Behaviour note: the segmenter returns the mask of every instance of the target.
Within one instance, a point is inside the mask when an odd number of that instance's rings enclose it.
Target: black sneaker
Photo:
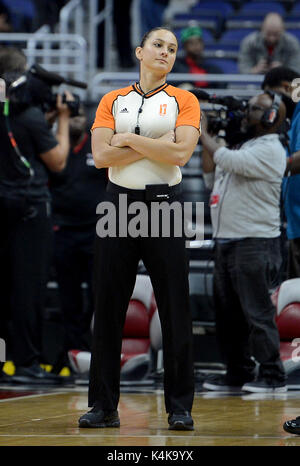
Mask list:
[[[194,430],[193,420],[191,414],[187,411],[183,413],[177,413],[179,414],[173,413],[169,414],[168,419],[169,426],[169,430]]]
[[[28,367],[17,366],[14,374],[11,378],[13,383],[29,384],[45,384],[49,385],[56,384],[62,384],[63,378],[59,376],[46,371],[38,364],[34,364]]]
[[[280,381],[275,379],[267,378],[257,378],[255,381],[246,383],[243,385],[242,390],[245,391],[256,393],[282,393],[287,391],[287,387],[285,381]]]
[[[221,375],[209,375],[205,380],[202,385],[203,389],[218,391],[224,391],[233,392],[240,391],[242,390],[242,386],[245,384],[246,380],[244,378],[244,380],[236,378],[235,380],[231,379],[225,374],[224,375],[220,374]]]
[[[300,435],[300,416],[292,420],[286,421],[283,425],[283,429],[287,432],[298,435]]]
[[[120,427],[120,421],[118,413],[116,410],[112,411],[104,411],[94,407],[94,408],[79,418],[79,427],[84,428],[95,428],[116,427]]]

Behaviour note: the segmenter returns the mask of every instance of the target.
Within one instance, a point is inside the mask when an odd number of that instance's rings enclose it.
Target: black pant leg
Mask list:
[[[13,350],[13,359],[16,366],[25,366],[39,361],[42,348],[42,334],[45,291],[49,268],[49,249],[52,235],[49,204],[45,203],[34,204],[34,213],[31,217],[17,223],[11,237],[12,290],[11,308],[12,312]]]
[[[55,266],[57,274],[57,279],[59,287],[59,293],[61,304],[61,309],[64,332],[64,350],[76,349],[85,350],[82,340],[83,332],[81,324],[83,309],[83,295],[81,285],[83,281],[82,264],[80,250],[80,234],[74,230],[62,227],[61,229],[55,232],[54,250]]]
[[[214,300],[216,316],[216,333],[218,342],[222,356],[227,367],[227,374],[233,380],[237,379],[237,384],[242,379],[247,378],[252,375],[255,365],[251,358],[250,335],[250,330],[249,323],[243,312],[239,295],[236,286],[236,274],[234,254],[235,248],[235,243],[221,244],[216,243],[214,274]]]
[[[119,401],[120,391],[120,364],[122,337],[122,332],[129,302],[134,288],[139,258],[139,240],[128,238],[102,238],[96,237],[95,246],[94,275],[94,286],[95,308],[89,388],[88,406],[96,406],[108,410],[116,409]]]
[[[300,277],[300,238],[296,238],[292,240],[289,240],[288,245],[288,253],[287,274],[287,279],[298,278]]]
[[[271,266],[270,248],[272,239],[254,238],[249,238],[237,243],[235,254],[236,256],[237,286],[243,310],[251,326],[251,331],[250,336],[253,356],[260,364],[260,376],[273,377],[283,381],[285,377],[283,365],[280,359],[280,342],[278,329],[275,320],[275,309],[271,301],[269,291],[269,273]]]
[[[114,11],[113,16],[114,20],[116,41],[119,61],[120,66],[125,67],[130,67],[134,66],[132,55],[131,34],[131,8],[132,0],[114,0]]]
[[[9,208],[5,205],[5,201],[0,197],[0,215],[1,219],[0,238],[0,294],[1,298],[0,313],[0,338],[4,339],[6,343],[7,356],[11,357],[12,346],[11,333],[9,330],[11,321],[11,299],[13,291],[12,290],[12,268],[10,250],[11,252],[11,240],[15,225],[16,220],[10,221]]]
[[[194,394],[194,361],[193,348],[192,321],[189,303],[189,285],[188,276],[189,270],[188,253],[185,247],[185,237],[175,237],[171,234],[169,238],[144,238],[142,244],[142,258],[145,266],[150,276],[155,295],[162,328],[164,367],[164,384],[166,413],[179,412],[192,410]]]

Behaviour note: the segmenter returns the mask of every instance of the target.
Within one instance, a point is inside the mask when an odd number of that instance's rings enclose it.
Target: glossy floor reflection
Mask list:
[[[162,390],[145,390],[139,389],[137,393],[122,393],[119,408],[121,427],[117,429],[79,429],[77,425],[78,417],[87,410],[87,387],[80,388],[29,390],[25,387],[14,388],[0,387],[0,446],[20,445],[93,446],[101,445],[110,446],[258,446],[300,446],[300,437],[283,432],[282,425],[286,420],[300,414],[300,391],[291,391],[285,394],[269,395],[237,393],[230,395],[212,392],[198,392],[195,398],[193,414],[196,429],[191,432],[176,432],[168,430],[167,419],[164,409],[164,399]]]

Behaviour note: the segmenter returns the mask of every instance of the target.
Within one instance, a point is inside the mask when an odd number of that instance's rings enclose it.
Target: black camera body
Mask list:
[[[220,98],[216,97],[213,97],[209,99],[212,106],[212,111],[206,112],[208,123],[208,131],[213,134],[218,135],[222,129],[224,134],[222,135],[230,148],[245,141],[245,135],[241,128],[241,124],[244,117],[247,106],[247,100],[241,100],[231,97]]]
[[[76,87],[87,88],[87,84],[68,79],[54,73],[49,72],[40,66],[38,65],[33,65],[27,72],[18,77],[11,75],[3,75],[7,83],[7,95],[9,99],[12,110],[17,112],[21,111],[30,106],[35,105],[41,107],[44,113],[55,109],[57,105],[57,94],[52,92],[52,86],[59,85],[65,83]],[[80,99],[77,94],[73,94],[74,100],[72,101],[67,101],[64,93],[63,96],[63,102],[67,104],[71,112],[71,117],[79,115]]]
[[[221,97],[215,96],[211,96],[205,91],[198,89],[194,89],[190,91],[201,101],[201,108],[205,113],[208,125],[208,132],[223,138],[230,149],[245,142],[249,139],[249,135],[242,130],[242,121],[245,115],[248,105],[248,99],[239,99],[232,96]],[[278,113],[281,97],[275,93],[268,91],[264,91],[272,97],[273,102],[271,107],[263,113],[261,124],[267,128],[272,127],[278,117]],[[282,144],[285,148],[289,150],[289,139],[288,132],[290,128],[290,121],[287,117],[276,131]]]
[[[79,115],[80,99],[80,97],[76,94],[72,93],[74,100],[71,101],[66,99],[66,95],[64,93],[62,96],[62,102],[67,104],[67,105],[70,110],[71,114],[72,115],[69,116],[74,117]],[[56,109],[57,97],[58,93],[53,93],[51,99],[49,102],[44,103],[43,108],[44,106],[44,111],[49,111],[54,110]]]
[[[245,135],[241,129],[241,124],[246,112],[248,101],[244,99],[239,99],[232,96],[222,97],[214,96],[216,95],[211,96],[205,91],[198,89],[192,89],[191,91],[201,102],[201,108],[205,113],[208,125],[208,132],[224,138],[228,146],[232,147],[245,141]]]

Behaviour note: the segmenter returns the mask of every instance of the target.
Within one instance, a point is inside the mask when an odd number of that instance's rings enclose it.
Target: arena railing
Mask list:
[[[14,46],[23,49],[28,61],[29,66],[36,62],[48,70],[62,75],[67,78],[72,78],[78,81],[87,82],[87,43],[83,36],[72,34],[64,34],[43,32],[48,28],[44,26],[34,33],[0,33],[0,45],[5,46]],[[83,99],[86,95],[87,91],[77,89],[76,91]]]
[[[82,0],[70,0],[60,11],[58,29],[60,34],[67,34],[72,32],[84,36],[84,11],[82,3]],[[73,23],[73,31],[71,31],[70,24],[71,20]]]
[[[104,23],[104,68],[109,71],[112,66],[112,57],[111,52],[113,37],[113,22],[112,18],[113,6],[113,0],[105,0],[105,6],[102,11],[98,12],[98,0],[88,0],[88,2],[83,2],[83,0],[70,0],[60,11],[59,23],[58,27],[60,34],[73,33],[87,37],[88,43],[88,75],[89,79],[96,73],[97,69],[98,32],[98,28],[101,23]]]
[[[259,93],[261,89],[261,84],[263,80],[263,75],[225,74],[204,74],[174,73],[169,73],[167,81],[176,85],[176,83],[203,81],[211,83],[219,83],[223,87],[217,88],[205,88],[204,90],[210,94],[214,94],[218,96],[250,97]],[[95,101],[103,95],[111,90],[126,86],[138,81],[140,75],[136,72],[102,72],[95,75],[89,82],[89,95],[91,100]]]

